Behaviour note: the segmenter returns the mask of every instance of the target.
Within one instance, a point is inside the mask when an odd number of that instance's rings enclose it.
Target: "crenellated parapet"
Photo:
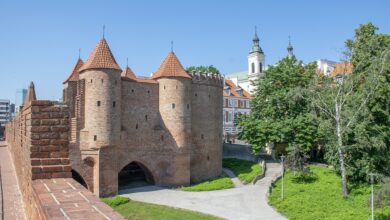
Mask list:
[[[221,87],[223,86],[223,78],[221,75],[217,74],[194,72],[190,73],[190,74],[192,78],[192,82],[195,84],[202,84]]]

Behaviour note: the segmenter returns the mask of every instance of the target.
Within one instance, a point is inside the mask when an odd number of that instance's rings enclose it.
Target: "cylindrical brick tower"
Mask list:
[[[186,185],[190,183],[190,161],[191,137],[191,101],[190,97],[191,93],[191,78],[184,69],[174,53],[171,51],[158,70],[153,74],[152,78],[157,80],[159,84],[159,110],[164,126],[169,132],[171,136],[170,138],[174,154],[173,157],[173,161],[172,174],[169,173],[171,185]]]
[[[119,144],[121,124],[121,70],[119,66],[116,62],[105,39],[103,37],[99,42],[84,65],[80,68],[79,72],[80,80],[84,80],[85,87],[84,90],[85,98],[84,109],[84,128],[81,132],[81,148],[100,148],[103,146],[116,146]]]
[[[192,109],[192,138],[191,161],[191,182],[196,182],[220,175],[222,170],[222,124],[223,90],[222,92],[223,79],[218,75],[201,74],[197,73],[192,75],[192,93],[191,97]]]

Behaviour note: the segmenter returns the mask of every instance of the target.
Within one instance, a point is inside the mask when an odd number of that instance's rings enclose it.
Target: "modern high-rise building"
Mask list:
[[[0,99],[0,127],[4,127],[6,123],[10,120],[11,115],[10,110],[10,100],[4,99]]]
[[[17,91],[16,89],[15,98],[15,112],[18,112],[19,111],[19,107],[22,105],[23,105],[27,92],[27,89],[18,89]]]

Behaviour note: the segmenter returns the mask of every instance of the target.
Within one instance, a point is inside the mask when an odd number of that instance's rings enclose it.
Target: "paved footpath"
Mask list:
[[[25,220],[26,218],[21,193],[19,189],[17,179],[10,152],[6,146],[6,143],[0,141],[0,154],[1,178],[2,182],[1,182],[3,190],[3,199],[2,203],[4,206],[4,220]]]
[[[187,192],[163,188],[154,186],[150,186],[124,190],[120,191],[121,196],[127,197],[133,200],[164,205],[191,210],[213,215],[227,219],[244,220],[250,220],[254,219],[261,220],[281,220],[286,218],[282,216],[267,204],[266,194],[271,181],[281,174],[281,168],[279,164],[275,163],[269,163],[267,166],[266,176],[254,185],[250,184],[241,187],[223,190],[204,192]]]

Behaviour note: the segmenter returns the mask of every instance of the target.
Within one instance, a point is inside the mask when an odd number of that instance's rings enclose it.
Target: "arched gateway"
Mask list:
[[[148,185],[153,185],[154,183],[154,179],[151,173],[142,163],[136,162],[131,162],[122,169],[118,174],[118,186],[119,190],[134,187],[136,187]]]

